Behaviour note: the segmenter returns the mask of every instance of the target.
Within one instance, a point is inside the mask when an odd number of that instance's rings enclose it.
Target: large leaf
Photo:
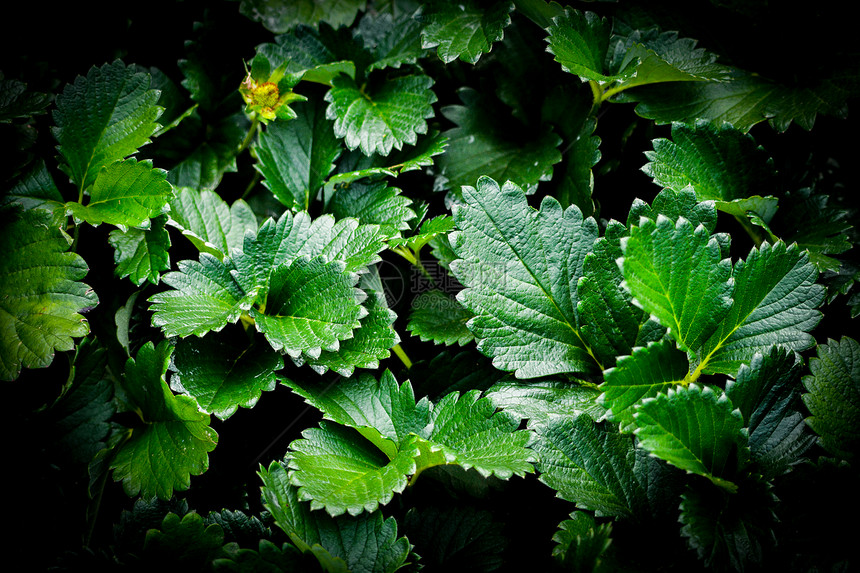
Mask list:
[[[684,218],[679,218],[677,224],[663,215],[658,215],[656,222],[642,217],[639,226],[632,227],[630,237],[622,240],[624,256],[621,262],[625,280],[636,301],[646,312],[650,312],[667,328],[682,350],[694,352],[712,335],[732,304],[731,262],[722,258],[720,245],[702,225],[695,227]]]
[[[491,52],[493,43],[502,39],[505,29],[511,23],[510,14],[515,6],[508,0],[496,1],[487,6],[474,0],[453,3],[442,0],[433,0],[422,4],[421,10],[415,17],[425,25],[422,34],[422,47],[427,48],[438,47],[437,52],[440,59],[447,64],[458,58],[465,62],[475,64],[483,53]]]
[[[48,225],[45,213],[33,210],[20,213],[8,208],[0,211],[0,236],[5,252],[0,263],[0,350],[0,379],[11,380],[17,378],[23,368],[47,367],[52,361],[55,351],[65,351],[74,349],[73,338],[85,336],[89,331],[88,323],[80,313],[98,305],[98,297],[90,287],[80,281],[89,270],[84,259],[75,253],[67,252],[71,241],[62,231]]]
[[[91,68],[86,77],[77,76],[73,84],[68,84],[57,98],[54,119],[56,125],[54,132],[62,158],[61,167],[82,191],[91,186],[101,169],[136,152],[160,126],[155,122],[163,110],[156,105],[160,93],[150,88],[150,76],[118,60],[113,63]]]
[[[536,190],[538,182],[551,179],[554,165],[562,160],[562,155],[557,148],[562,140],[548,128],[533,134],[525,130],[505,129],[506,123],[499,121],[499,113],[487,97],[470,88],[462,88],[458,94],[464,105],[452,105],[442,108],[441,113],[457,126],[442,133],[449,139],[448,148],[438,161],[443,177],[439,182],[442,187],[458,194],[463,185],[473,186],[482,175],[502,182],[510,180],[532,193]]]
[[[264,178],[263,184],[270,189],[278,200],[286,206],[295,210],[307,210],[316,193],[334,168],[333,162],[340,154],[342,148],[333,131],[331,123],[327,119],[321,105],[312,101],[295,103],[296,118],[288,121],[278,120],[270,123],[261,135],[256,151],[259,162],[255,165]]]
[[[676,388],[644,400],[635,413],[636,433],[642,447],[656,456],[688,472],[705,476],[716,484],[730,491],[736,491],[737,485],[730,480],[727,473],[733,471],[747,444],[747,434],[743,430],[744,420],[740,412],[733,408],[731,401],[724,395],[719,396],[708,387],[701,388],[694,383],[686,387]]]
[[[526,378],[566,372],[593,372],[597,366],[589,347],[582,337],[576,309],[577,302],[576,285],[582,274],[583,261],[597,237],[597,226],[593,218],[585,219],[574,205],[563,211],[556,199],[545,197],[539,211],[530,208],[522,188],[508,181],[501,189],[496,182],[486,177],[479,180],[477,188],[463,187],[464,205],[455,207],[454,216],[459,231],[451,234],[451,243],[460,258],[451,264],[452,271],[466,288],[458,296],[458,300],[476,316],[467,323],[478,341],[478,348],[493,359],[496,367]]]
[[[285,466],[274,461],[267,469],[261,469],[259,474],[263,482],[263,503],[274,519],[276,525],[282,529],[301,551],[313,553],[323,566],[325,571],[337,572],[349,570],[355,573],[392,573],[402,567],[410,553],[411,545],[405,537],[398,537],[397,524],[393,517],[385,519],[380,511],[354,516],[344,515],[333,517],[324,512],[311,511],[308,503],[300,501],[296,487],[291,484]],[[344,564],[344,569],[336,568],[337,562]]]
[[[103,223],[113,224],[124,230],[129,227],[149,228],[150,223],[149,219],[157,216],[169,209],[168,203],[174,196],[173,187],[166,180],[167,171],[154,168],[149,160],[140,162],[132,158],[124,161],[114,162],[99,172],[89,192],[89,201],[84,205],[74,202],[66,203],[67,210],[76,219],[95,225]]]
[[[254,341],[235,329],[228,329],[218,333],[211,333],[201,338],[187,338],[178,340],[171,367],[174,372],[169,384],[174,391],[193,397],[203,411],[213,414],[223,420],[233,415],[239,407],[252,408],[258,401],[263,391],[273,391],[280,377],[275,373],[283,367],[283,358],[266,344]]]
[[[216,447],[218,435],[209,425],[209,415],[199,411],[196,401],[188,396],[174,396],[168,387],[165,377],[172,348],[166,339],[156,347],[150,341],[141,348],[136,357],[127,359],[122,385],[130,404],[141,418],[142,424],[133,428],[127,440],[123,441],[110,464],[115,481],[123,481],[123,488],[128,495],[169,500],[175,490],[186,490],[190,485],[190,476],[204,473],[208,468],[208,454]]]
[[[820,438],[821,445],[829,452],[844,459],[854,459],[857,454],[860,441],[860,346],[854,338],[844,337],[839,340],[829,340],[827,344],[818,345],[817,356],[811,359],[809,366],[812,375],[803,377],[803,384],[809,393],[803,395],[803,400],[812,415],[807,421]]]
[[[257,221],[253,212],[246,202],[240,199],[229,205],[214,192],[207,190],[199,191],[189,188],[181,188],[174,199],[170,202],[169,224],[178,229],[202,252],[211,254],[222,260],[229,256],[233,249],[241,249],[244,241],[245,232],[257,232]]]
[[[326,117],[335,121],[334,132],[337,137],[344,139],[346,146],[351,150],[358,148],[366,155],[377,154],[386,156],[394,149],[401,150],[404,144],[415,145],[419,134],[427,133],[428,126],[426,120],[434,116],[432,104],[437,100],[430,88],[434,81],[428,76],[416,74],[388,79],[380,85],[360,86],[350,77],[342,75],[332,79],[332,88],[326,94],[325,99],[330,103],[326,112]]]

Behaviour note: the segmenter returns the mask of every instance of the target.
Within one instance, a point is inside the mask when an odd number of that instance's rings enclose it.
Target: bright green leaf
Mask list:
[[[40,368],[48,366],[52,362],[55,351],[65,351],[74,349],[73,338],[85,336],[89,331],[89,326],[81,313],[97,305],[99,299],[91,288],[80,281],[89,270],[83,258],[75,253],[67,252],[71,241],[61,230],[48,226],[47,216],[39,211],[26,211],[19,214],[14,210],[7,208],[0,211],[0,235],[5,253],[0,262],[0,361],[0,379],[15,380],[23,368]]]
[[[405,196],[401,195],[401,189],[394,187],[389,187],[385,181],[355,182],[339,187],[328,202],[326,210],[337,218],[354,217],[364,224],[377,224],[386,235],[395,236],[403,230],[409,229],[409,221],[417,215],[410,207],[412,200]]]
[[[168,224],[180,230],[194,245],[199,251],[208,253],[222,260],[229,256],[233,249],[241,249],[247,232],[257,233],[257,221],[253,212],[246,202],[240,199],[229,205],[214,192],[207,190],[199,191],[189,188],[181,188],[170,203],[171,207]]]
[[[494,365],[502,370],[514,371],[517,377],[528,378],[566,372],[591,372],[597,366],[581,334],[576,309],[577,302],[576,285],[582,274],[583,261],[597,237],[597,226],[593,218],[585,219],[574,205],[563,211],[558,202],[550,197],[544,198],[539,211],[531,208],[522,189],[510,182],[501,187],[490,178],[481,178],[477,188],[464,187],[463,194],[466,204],[455,207],[454,216],[459,231],[451,234],[451,243],[460,258],[451,265],[454,274],[467,288],[458,295],[458,300],[476,316],[468,324],[482,352],[494,358]]]
[[[589,11],[584,12],[567,8],[564,13],[552,18],[552,25],[547,28],[548,51],[553,54],[564,70],[578,76],[585,81],[609,82],[627,77],[634,73],[634,68],[622,69],[620,73],[614,74],[607,71],[606,62],[611,35],[611,24],[609,20]]]
[[[165,377],[172,348],[166,340],[156,347],[150,342],[142,347],[135,358],[128,358],[122,384],[130,403],[144,423],[133,428],[127,441],[122,443],[110,465],[115,481],[122,481],[126,495],[169,500],[175,490],[187,490],[190,486],[190,476],[204,473],[208,468],[208,454],[216,447],[218,435],[209,425],[209,416],[199,410],[195,400],[187,396],[174,396],[168,387]]]
[[[528,419],[529,429],[545,426],[555,417],[575,418],[585,413],[594,419],[602,418],[607,411],[596,402],[600,392],[591,386],[565,380],[542,379],[537,381],[500,381],[488,389],[485,394],[495,407],[504,410],[517,418]]]
[[[73,84],[67,85],[56,100],[54,134],[59,144],[58,148],[63,160],[61,167],[82,191],[89,188],[102,168],[137,152],[138,148],[149,142],[149,138],[160,126],[155,122],[163,110],[156,105],[160,93],[150,88],[150,76],[118,60],[113,63],[91,68],[86,77],[77,76]]]
[[[169,269],[170,265],[168,249],[171,245],[169,235],[165,227],[168,220],[167,216],[159,216],[151,220],[151,227],[147,229],[132,228],[125,232],[119,229],[110,232],[108,241],[115,249],[114,260],[117,265],[116,272],[120,277],[129,277],[132,282],[138,286],[147,280],[154,284],[158,284],[161,274]]]
[[[736,491],[737,485],[724,474],[732,469],[747,443],[747,434],[742,430],[744,423],[743,416],[733,406],[725,395],[719,396],[708,387],[701,388],[694,383],[687,387],[671,389],[652,398],[645,399],[638,407],[634,416],[637,427],[635,432],[641,446],[652,454],[685,471],[704,476],[716,484],[730,491]]]

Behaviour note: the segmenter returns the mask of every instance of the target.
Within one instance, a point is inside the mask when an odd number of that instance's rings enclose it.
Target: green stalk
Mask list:
[[[411,369],[412,365],[412,362],[401,346],[400,344],[396,344],[392,349],[394,352],[403,363],[407,369]]]

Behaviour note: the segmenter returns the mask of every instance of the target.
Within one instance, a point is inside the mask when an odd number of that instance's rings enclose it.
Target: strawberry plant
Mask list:
[[[0,370],[7,396],[8,473],[19,472],[8,513],[14,554],[32,570],[130,569],[170,563],[200,571],[521,571],[849,570],[858,564],[844,520],[860,508],[856,491],[860,401],[859,314],[854,123],[847,113],[860,89],[859,53],[826,2],[803,13],[752,3],[560,3],[537,0],[239,1],[162,3],[96,18],[83,8],[36,16],[45,33],[9,49],[0,76],[0,124],[4,145],[0,278]],[[79,42],[87,34],[102,40],[91,48]]]

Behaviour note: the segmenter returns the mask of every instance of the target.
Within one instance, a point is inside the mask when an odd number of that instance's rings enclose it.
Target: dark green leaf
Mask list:
[[[429,48],[438,47],[437,54],[443,62],[448,63],[458,58],[465,62],[475,64],[483,53],[491,52],[493,43],[502,39],[505,28],[511,24],[510,14],[515,6],[508,0],[496,1],[487,6],[474,0],[467,0],[457,3],[448,2],[443,0],[432,0],[423,4],[420,13],[415,17],[425,25],[422,34],[422,47]]]
[[[116,272],[120,277],[129,277],[132,282],[139,286],[145,281],[158,284],[161,274],[169,269],[170,265],[168,249],[171,245],[169,234],[165,228],[168,218],[165,214],[151,220],[151,225],[149,229],[132,228],[124,232],[118,228],[109,234],[109,242],[115,249],[114,260],[117,265]]]
[[[437,290],[433,290],[419,295],[412,303],[412,309],[406,329],[424,341],[432,341],[438,344],[450,345],[454,344],[465,345],[473,340],[473,336],[466,326],[466,322],[474,315],[464,308],[461,304],[444,292]]]
[[[222,260],[230,256],[232,250],[242,248],[246,232],[257,233],[257,221],[253,212],[246,202],[240,199],[229,205],[214,192],[207,190],[199,191],[189,188],[181,188],[174,199],[170,202],[169,225],[179,229],[194,245],[199,251],[211,254]]]
[[[262,23],[265,28],[277,34],[281,34],[298,25],[316,26],[320,21],[326,22],[335,28],[352,24],[358,12],[365,9],[366,0],[287,0],[241,0],[240,7],[240,12],[249,18]]]

